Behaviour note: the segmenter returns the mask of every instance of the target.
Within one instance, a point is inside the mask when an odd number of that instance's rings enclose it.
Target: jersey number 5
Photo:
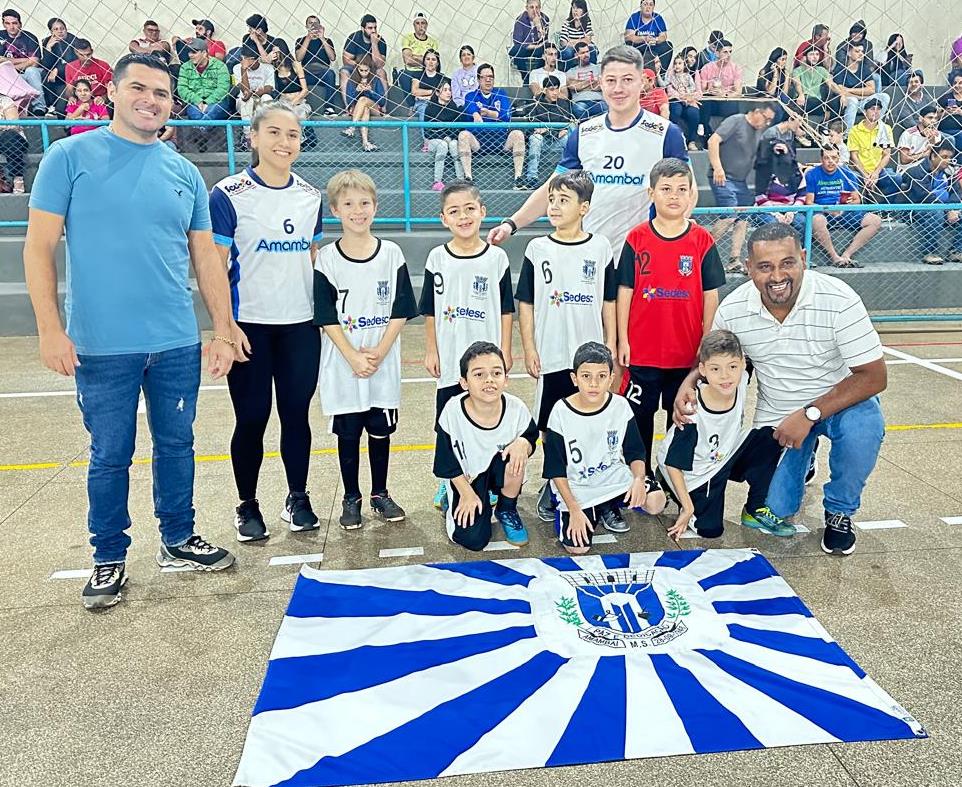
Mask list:
[[[581,463],[584,455],[576,445],[576,439],[571,439],[568,443],[569,454],[573,463],[576,464]]]

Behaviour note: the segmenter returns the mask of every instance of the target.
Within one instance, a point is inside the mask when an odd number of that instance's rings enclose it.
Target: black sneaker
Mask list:
[[[313,511],[310,503],[309,494],[289,493],[286,499],[285,507],[281,514],[282,520],[288,523],[291,532],[302,532],[317,529],[319,520]]]
[[[519,177],[515,179],[514,186],[514,190],[519,191],[523,191],[530,190],[531,188],[527,180],[523,177]]]
[[[598,517],[598,522],[604,526],[609,531],[613,533],[625,533],[630,531],[630,526],[624,518],[619,508],[615,507],[605,507],[600,513]]]
[[[236,509],[234,526],[237,532],[236,537],[239,542],[246,542],[266,539],[270,535],[256,499],[241,502]]]
[[[82,600],[85,608],[89,610],[105,609],[113,606],[121,600],[121,589],[127,581],[124,562],[95,565],[90,578],[82,591]]]
[[[554,522],[557,508],[557,503],[551,491],[550,484],[546,482],[540,492],[537,507],[537,513],[540,520],[546,522]]]
[[[405,511],[392,499],[387,491],[382,494],[372,495],[370,502],[372,510],[383,520],[387,522],[400,522],[404,520],[406,516]]]
[[[819,444],[818,438],[816,438],[805,479],[805,486],[810,485],[814,480],[817,474],[818,464],[817,456]]]
[[[190,537],[186,543],[177,547],[166,546],[162,542],[155,560],[162,567],[188,567],[194,570],[205,571],[219,571],[227,568],[234,564],[235,556],[224,548],[217,547],[205,541],[201,536],[195,534]]]
[[[363,524],[361,513],[361,498],[359,497],[352,499],[345,497],[342,502],[342,513],[339,519],[339,523],[344,530],[353,530],[361,528]]]
[[[844,514],[825,511],[825,527],[821,543],[822,550],[828,554],[850,555],[854,550],[856,538],[851,518]]]

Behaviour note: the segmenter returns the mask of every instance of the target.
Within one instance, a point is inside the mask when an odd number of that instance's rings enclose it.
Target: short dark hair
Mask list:
[[[124,77],[128,68],[133,65],[142,65],[152,69],[157,70],[163,73],[172,81],[173,78],[164,61],[152,54],[142,53],[129,53],[118,60],[113,69],[112,82],[116,85],[120,83]]]
[[[469,44],[463,44],[459,49],[458,53],[459,57],[466,51],[470,52],[475,57],[475,51],[473,47]]]
[[[459,369],[461,378],[467,378],[470,362],[476,358],[485,355],[495,355],[500,359],[502,366],[506,365],[503,353],[499,346],[489,341],[476,341],[467,348],[461,357],[459,363]]]
[[[446,185],[441,194],[441,204],[442,210],[448,198],[453,195],[459,193],[467,193],[477,200],[483,205],[484,203],[480,191],[474,183],[463,180],[456,180]]]
[[[360,21],[360,27],[363,28],[367,25],[371,23],[377,24],[377,20],[375,16],[371,14],[364,14]]]
[[[589,46],[586,42],[582,41],[576,44],[575,49],[577,51],[589,48]]]
[[[86,86],[88,90],[92,90],[92,86],[89,80],[84,78],[79,78],[74,81],[73,85],[74,89],[82,84]]]
[[[744,359],[744,352],[740,341],[734,333],[728,330],[717,329],[711,331],[703,337],[699,345],[697,355],[699,363],[706,363],[712,356],[728,355]]]
[[[828,130],[832,131],[841,132],[845,132],[845,122],[841,119],[836,119],[829,122],[828,126]]]
[[[931,152],[932,154],[945,151],[950,152],[953,156],[956,154],[957,150],[952,138],[945,134],[940,141],[934,146]]]
[[[921,84],[925,84],[924,79],[924,74],[920,69],[916,69],[908,72],[908,79],[911,79],[913,77],[917,77]]]
[[[75,51],[80,50],[93,49],[91,42],[89,40],[81,38],[76,38],[74,41],[73,48]]]
[[[597,341],[592,341],[583,344],[577,348],[572,361],[572,370],[576,374],[581,365],[588,363],[597,364],[604,364],[608,366],[609,371],[613,371],[613,358],[611,352],[607,346]]]
[[[725,40],[725,35],[722,31],[718,30],[714,30],[709,34],[708,41],[709,46],[717,46],[721,42]]]
[[[486,62],[479,65],[476,71],[477,76],[480,77],[481,71],[486,69],[490,69],[493,77],[495,73],[494,66]]]
[[[159,28],[160,27],[158,23],[152,19],[149,19],[144,22],[143,27],[144,28],[151,26]]]
[[[579,203],[590,202],[593,194],[594,185],[590,175],[581,169],[554,175],[548,182],[548,193],[556,192],[564,188],[572,192],[577,196]]]
[[[856,49],[862,49],[864,52],[865,46],[864,40],[857,42],[850,42],[847,48],[847,52],[850,53]]]
[[[812,33],[812,38],[816,38],[825,32],[829,30],[829,26],[822,23],[814,25]]]
[[[247,27],[261,30],[262,32],[267,33],[269,29],[267,20],[262,14],[253,14],[244,21]]]
[[[48,31],[52,31],[52,27],[57,23],[59,23],[66,27],[66,22],[61,18],[57,17],[53,17],[48,20],[46,24]]]
[[[762,242],[772,242],[787,239],[792,239],[796,248],[801,248],[801,244],[799,236],[796,230],[789,224],[778,222],[771,222],[762,225],[755,229],[751,234],[748,240],[747,246],[750,259],[755,244]]]
[[[560,51],[557,45],[550,41],[545,43],[543,49],[545,51],[550,50]]]
[[[758,111],[763,112],[767,110],[770,111],[777,116],[778,112],[778,103],[771,101],[762,101],[752,104],[750,107],[749,112]]]
[[[833,143],[824,143],[820,152],[820,157],[824,157],[825,153],[833,153],[840,154],[840,150],[839,146]]]
[[[919,110],[918,115],[921,117],[931,114],[938,114],[938,107],[935,105],[926,105]]]
[[[22,22],[21,16],[19,12],[14,9],[9,9],[9,8],[0,13],[0,18],[5,18],[10,17],[14,18],[18,21]]]
[[[650,170],[649,179],[650,187],[654,188],[660,179],[670,177],[681,175],[686,175],[689,185],[693,183],[693,178],[691,170],[688,164],[680,159],[672,157],[668,157],[662,159],[654,164]]]
[[[723,39],[717,43],[720,48],[730,47],[734,49],[732,42],[727,39]]]
[[[550,76],[545,77],[542,83],[542,89],[555,88],[560,88],[561,84],[559,78],[553,75],[548,75]]]

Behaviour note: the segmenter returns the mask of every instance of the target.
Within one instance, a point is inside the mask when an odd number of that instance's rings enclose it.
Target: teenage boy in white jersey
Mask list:
[[[543,438],[554,404],[577,391],[572,375],[571,361],[578,347],[586,341],[604,342],[614,352],[616,338],[615,309],[617,287],[611,246],[603,235],[593,235],[584,231],[582,222],[589,209],[594,183],[581,172],[555,175],[549,183],[548,218],[555,230],[551,234],[533,239],[527,246],[515,296],[518,301],[519,321],[526,371],[538,381],[534,411],[537,424]],[[554,521],[555,505],[547,482],[541,490],[538,506],[538,517],[547,522]]]
[[[479,341],[471,344],[459,359],[461,395],[448,400],[438,419],[434,472],[437,477],[450,481],[452,493],[451,505],[445,513],[447,533],[452,541],[473,551],[481,551],[490,542],[492,506],[490,496],[497,495],[497,504],[494,513],[503,529],[506,541],[520,547],[528,542],[527,530],[517,511],[517,501],[524,479],[527,459],[533,453],[537,436],[537,429],[526,406],[520,399],[504,392],[507,381],[507,373],[501,348],[491,342]]]
[[[425,368],[437,380],[436,417],[440,415],[447,401],[463,392],[459,380],[460,357],[474,341],[491,341],[500,346],[507,372],[512,366],[511,337],[514,307],[509,262],[505,252],[482,241],[479,232],[486,210],[479,191],[473,184],[460,181],[447,185],[441,196],[441,220],[453,235],[450,241],[433,249],[427,257],[419,310],[425,317]],[[443,511],[447,504],[446,488],[443,479],[434,500],[435,507]]]
[[[354,169],[333,175],[327,186],[330,210],[341,222],[343,237],[320,250],[315,266],[314,281],[315,323],[324,327],[320,366],[321,396],[324,413],[331,416],[331,429],[338,439],[338,456],[344,492],[339,523],[346,531],[362,527],[359,475],[360,437],[367,430],[372,482],[370,505],[374,513],[385,521],[396,522],[405,519],[405,511],[388,495],[387,484],[391,434],[396,430],[400,400],[401,369],[398,336],[405,322],[418,314],[404,255],[395,243],[377,238],[370,232],[377,204],[376,186],[369,176]]]
[[[771,442],[769,435],[747,430],[744,425],[748,377],[742,345],[734,334],[726,330],[713,330],[703,338],[698,349],[698,367],[702,380],[697,386],[697,397],[691,423],[682,429],[672,425],[658,451],[659,478],[679,505],[679,514],[668,533],[676,542],[688,528],[702,538],[718,538],[723,532],[726,485],[730,481],[747,481],[749,485],[748,497],[741,518],[742,524],[775,535],[794,536],[795,528],[772,514],[765,506],[765,497],[780,454],[765,449],[761,441]]]
[[[630,229],[649,218],[648,176],[652,166],[666,156],[689,160],[684,136],[678,126],[639,107],[643,83],[643,60],[638,50],[628,46],[617,46],[607,51],[601,62],[601,90],[608,107],[607,113],[583,122],[570,134],[556,172],[583,170],[589,173],[595,185],[591,211],[583,222],[586,231],[605,236],[614,250],[616,266],[626,236]],[[531,194],[522,207],[488,234],[488,242],[500,244],[513,233],[544,215],[547,207],[548,187],[548,181]],[[698,189],[691,190],[692,208],[696,204]]]
[[[600,523],[612,532],[623,533],[630,529],[619,510],[626,505],[653,514],[661,513],[667,500],[661,489],[648,494],[645,450],[630,406],[624,398],[609,391],[614,359],[609,348],[598,342],[587,342],[578,348],[573,359],[571,377],[576,387],[575,393],[557,402],[551,412],[545,437],[545,457],[543,475],[560,498],[555,520],[561,542],[570,554],[584,554],[589,550],[594,531]]]

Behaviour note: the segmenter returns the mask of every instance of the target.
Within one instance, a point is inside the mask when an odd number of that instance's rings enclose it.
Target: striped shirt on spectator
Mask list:
[[[753,365],[758,378],[758,395],[754,421],[754,427],[775,426],[791,413],[810,404],[851,374],[849,369],[882,359],[881,343],[861,299],[850,286],[835,277],[809,270],[804,273],[798,301],[782,323],[778,322],[762,304],[760,294],[752,280],[742,284],[728,295],[720,305],[714,319],[713,329],[728,329],[736,334]]]
[[[582,21],[584,28],[580,27],[566,19],[562,24],[559,39],[564,42],[570,42],[575,41],[587,35],[593,35],[592,26],[590,20],[586,23]],[[566,43],[567,46],[574,46],[570,43]]]

